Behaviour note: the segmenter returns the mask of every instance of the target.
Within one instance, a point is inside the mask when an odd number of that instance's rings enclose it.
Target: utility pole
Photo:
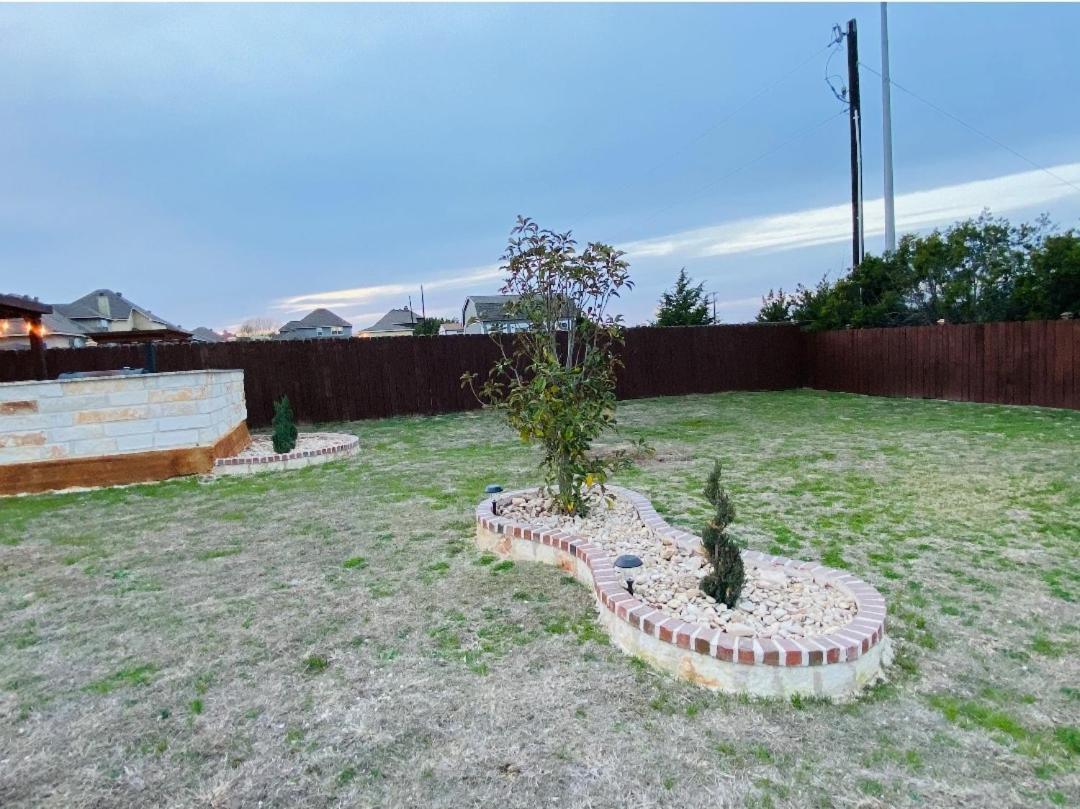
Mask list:
[[[857,31],[855,18],[848,21],[846,34],[847,44],[848,92],[852,202],[853,244],[853,268],[861,264],[864,253],[863,195],[862,191],[861,106],[858,65]]]
[[[884,197],[885,225],[885,249],[888,253],[896,250],[896,241],[894,199],[891,112],[891,88],[889,58],[887,3],[883,1],[880,5],[881,31],[881,40],[883,127]]]
[[[420,287],[422,310],[421,319],[424,320],[426,319],[426,308],[424,298],[424,293],[423,286],[421,283]]]

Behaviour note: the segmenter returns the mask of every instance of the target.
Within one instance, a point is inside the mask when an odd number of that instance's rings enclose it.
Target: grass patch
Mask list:
[[[310,674],[316,674],[321,673],[329,667],[329,660],[324,656],[313,654],[304,659],[303,664],[304,670]]]
[[[555,806],[584,794],[598,807],[627,802],[625,773],[656,773],[636,781],[630,802],[647,806],[927,806],[960,796],[981,806],[1056,805],[1075,793],[1078,688],[1071,667],[1077,648],[1075,526],[1080,524],[1080,482],[1075,473],[1080,413],[792,391],[694,396],[620,402],[621,435],[603,439],[600,451],[643,438],[657,450],[612,481],[646,493],[673,524],[696,532],[708,515],[699,490],[713,458],[722,458],[739,514],[735,527],[744,546],[846,568],[886,595],[895,659],[887,680],[848,704],[807,699],[753,700],[703,692],[611,647],[596,618],[592,590],[559,570],[476,550],[473,511],[490,481],[512,490],[536,484],[538,456],[489,411],[328,426],[361,435],[363,456],[292,473],[0,500],[0,700],[12,731],[4,735],[4,756],[11,761],[7,805],[48,806],[59,795],[120,809],[180,803],[327,805]],[[1034,584],[1019,601],[1007,598],[1019,577]]]
[[[159,670],[157,665],[146,663],[123,668],[101,679],[91,682],[85,686],[85,690],[92,693],[104,695],[122,688],[142,686],[150,684]]]

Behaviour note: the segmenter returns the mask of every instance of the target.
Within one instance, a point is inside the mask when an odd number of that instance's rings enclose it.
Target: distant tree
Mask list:
[[[1024,311],[1027,319],[1057,319],[1069,312],[1074,319],[1080,317],[1080,235],[1071,230],[1061,234],[1047,237],[1041,247],[1032,254],[1029,270],[1017,279],[1014,296],[1019,309]]]
[[[276,333],[279,328],[279,324],[271,318],[265,317],[255,317],[247,320],[242,323],[237,331],[238,336],[250,339]]]
[[[770,289],[767,295],[762,297],[762,307],[755,319],[759,322],[783,322],[792,320],[791,311],[794,301],[793,297],[785,294],[784,290],[781,288],[777,291]]]
[[[691,286],[692,279],[687,275],[685,268],[681,268],[674,289],[663,293],[661,297],[655,325],[666,326],[708,325],[713,322],[710,316],[703,285]]]
[[[835,281],[824,279],[813,289],[799,285],[793,295],[769,292],[764,298],[758,321],[792,320],[804,323],[811,329],[859,328],[944,322],[957,323],[1057,318],[1080,307],[1080,238],[1074,230],[1048,235],[1052,228],[1045,216],[1019,226],[985,212],[979,216],[924,235],[905,234],[895,250],[882,256],[867,255],[860,265]]]
[[[437,336],[440,332],[440,328],[443,324],[456,322],[450,319],[438,317],[418,318],[413,329],[414,336]]]

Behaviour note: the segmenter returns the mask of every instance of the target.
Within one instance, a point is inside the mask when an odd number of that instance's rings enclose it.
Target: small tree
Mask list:
[[[440,331],[440,327],[444,321],[438,318],[419,318],[413,326],[413,336],[434,336],[438,335]]]
[[[298,433],[290,403],[286,395],[273,403],[274,413],[272,420],[273,431],[272,436],[272,442],[275,453],[282,454],[291,452],[297,443]]]
[[[712,565],[712,571],[703,578],[700,585],[701,591],[729,607],[734,607],[741,593],[744,583],[744,568],[740,550],[727,533],[727,528],[735,518],[735,509],[721,481],[722,469],[721,461],[717,460],[706,482],[704,496],[714,508],[714,514],[702,532],[702,541],[707,558]]]
[[[552,494],[562,514],[583,514],[586,510],[582,488],[605,482],[610,471],[623,462],[619,457],[599,458],[589,455],[592,440],[615,425],[615,385],[617,368],[622,364],[613,350],[622,343],[620,317],[607,314],[607,307],[623,288],[633,288],[622,252],[601,243],[590,243],[579,253],[571,234],[541,229],[529,218],[519,217],[502,259],[506,280],[501,292],[518,297],[508,308],[512,318],[528,322],[528,328],[511,335],[494,335],[502,353],[478,394],[481,401],[505,411],[508,422],[526,443],[538,442],[544,450],[543,466],[548,487],[559,486]],[[475,374],[464,374],[462,383],[474,386]]]
[[[691,279],[687,274],[685,268],[681,268],[674,289],[662,294],[655,324],[661,326],[710,325],[713,321],[709,314],[703,283],[696,286],[691,286]]]
[[[768,294],[762,298],[762,306],[756,317],[757,322],[786,322],[792,319],[791,311],[794,304],[793,298],[785,294],[784,290],[780,287],[779,291],[769,290]]]
[[[254,339],[271,335],[277,332],[279,327],[278,323],[272,319],[267,317],[255,317],[244,321],[239,327],[237,331],[238,336],[249,339]]]

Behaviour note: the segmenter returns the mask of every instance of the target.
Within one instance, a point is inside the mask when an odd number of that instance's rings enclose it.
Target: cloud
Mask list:
[[[701,258],[756,252],[788,250],[841,242],[850,238],[850,204],[840,204],[794,212],[743,219],[621,245],[632,258],[672,257]],[[986,207],[998,213],[1041,206],[1078,193],[1074,189],[1037,170],[962,183],[898,195],[895,201],[898,233],[908,232],[948,223],[977,214]],[[884,233],[883,198],[864,202],[866,236]],[[1074,183],[1080,184],[1080,162],[1050,167],[1053,172]]]
[[[620,245],[646,277],[662,265],[668,270],[671,257],[684,260],[718,258],[743,254],[763,255],[845,242],[850,238],[850,206],[846,203],[800,211],[747,218]],[[988,208],[998,213],[1041,207],[1077,192],[1037,170],[902,194],[896,197],[897,231],[903,233],[954,222]],[[428,313],[457,311],[461,301],[451,295],[458,290],[493,292],[503,274],[496,265],[484,265],[452,273],[442,273],[409,281],[301,294],[275,301],[274,309],[292,315],[323,307],[363,312],[347,318],[359,328],[377,319],[389,308],[403,305],[405,296],[410,294],[418,307],[419,285],[424,284]],[[866,233],[869,238],[884,232],[883,199],[877,198],[866,202]],[[718,310],[748,314],[760,304],[759,294],[716,302]],[[1054,173],[1080,184],[1080,162],[1050,168]],[[652,305],[640,297],[622,302],[629,313],[645,315]]]
[[[742,310],[749,306],[759,306],[761,301],[761,295],[729,300],[717,301],[715,305],[718,310]]]
[[[369,305],[376,301],[394,298],[400,303],[401,296],[418,294],[420,285],[424,286],[425,292],[432,291],[437,292],[467,287],[476,283],[501,278],[503,273],[496,264],[468,269],[449,276],[445,275],[402,283],[375,285],[298,295],[278,300],[273,308],[287,312],[299,312],[321,307]]]

